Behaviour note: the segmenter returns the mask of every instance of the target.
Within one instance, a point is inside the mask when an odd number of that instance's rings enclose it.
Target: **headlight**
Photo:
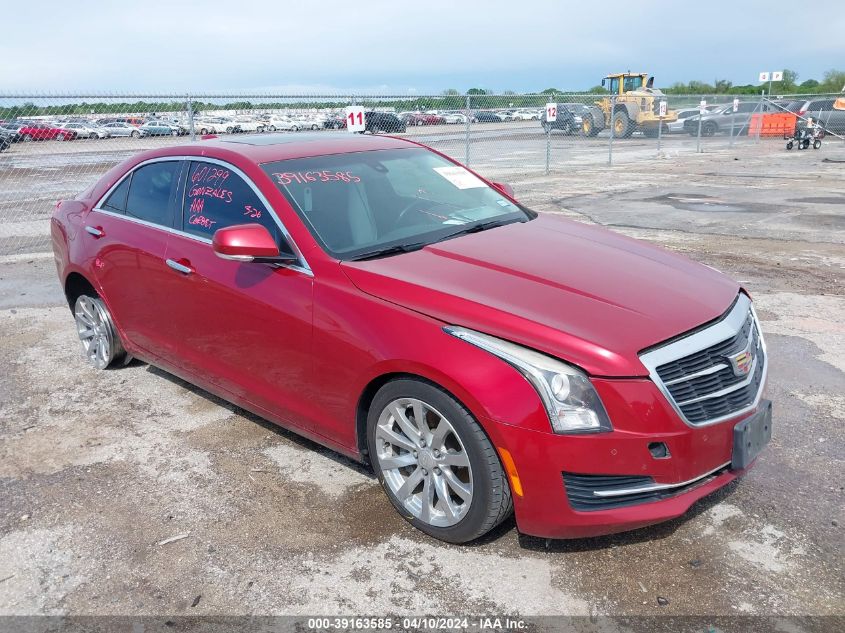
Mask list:
[[[547,412],[554,433],[572,433],[603,432],[613,430],[601,401],[588,377],[580,370],[544,354],[501,339],[461,327],[447,326],[444,331],[500,358],[520,371],[536,390]]]

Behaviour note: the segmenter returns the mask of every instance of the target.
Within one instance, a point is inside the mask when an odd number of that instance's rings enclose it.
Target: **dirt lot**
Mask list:
[[[845,421],[845,168],[845,149],[833,145],[816,152],[788,154],[771,143],[736,150],[607,167],[595,163],[543,178],[500,168],[495,175],[510,177],[520,198],[538,210],[559,212],[677,250],[742,280],[757,302],[772,361],[767,395],[775,402],[774,438],[748,476],[700,503],[680,520],[625,535],[582,541],[545,541],[520,535],[511,520],[481,542],[460,548],[436,542],[413,530],[394,511],[369,472],[343,458],[251,416],[152,367],[140,363],[98,374],[81,360],[71,317],[60,293],[51,256],[42,250],[0,257],[0,363],[0,563],[0,614],[430,614],[483,613],[535,615],[844,615],[843,492]],[[790,621],[784,631],[825,630],[834,621]]]

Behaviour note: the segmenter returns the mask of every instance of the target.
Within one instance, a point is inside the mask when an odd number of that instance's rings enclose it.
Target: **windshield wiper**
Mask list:
[[[360,261],[372,259],[402,253],[412,252],[420,249],[428,244],[422,241],[421,243],[401,244],[373,250],[362,253],[350,258],[350,261]]]
[[[480,232],[497,227],[519,222],[519,224],[528,220],[516,219],[510,218],[512,219],[504,219],[490,220],[473,224],[465,228],[460,229],[445,236],[438,241],[446,240],[461,235]]]

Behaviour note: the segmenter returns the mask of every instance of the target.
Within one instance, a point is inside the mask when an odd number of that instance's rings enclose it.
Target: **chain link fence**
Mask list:
[[[319,95],[293,96],[208,94],[204,95],[0,95],[0,256],[48,248],[48,219],[56,203],[85,189],[118,162],[138,151],[199,139],[205,135],[343,131],[347,129],[346,108],[361,105],[366,115],[365,132],[397,134],[428,145],[468,165],[488,177],[497,179],[561,172],[574,165],[606,166],[725,150],[740,144],[780,142],[808,119],[821,126],[830,141],[841,142],[845,132],[845,99],[840,95],[790,95],[777,98],[724,95],[611,96],[598,94],[405,95],[401,96]]]

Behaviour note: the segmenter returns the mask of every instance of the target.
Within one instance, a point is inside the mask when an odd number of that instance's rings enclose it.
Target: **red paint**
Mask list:
[[[729,473],[670,500],[584,514],[569,509],[560,472],[649,475],[662,484],[688,480],[729,460],[734,419],[699,429],[685,425],[647,376],[636,352],[716,318],[731,305],[739,286],[721,274],[676,255],[602,229],[544,214],[532,221],[456,238],[418,251],[370,261],[341,263],[326,254],[259,164],[290,158],[419,146],[390,136],[344,136],[327,136],[304,143],[253,145],[214,140],[144,152],[125,161],[75,200],[60,203],[50,223],[61,282],[72,272],[86,276],[109,306],[128,351],[242,407],[351,456],[360,458],[356,421],[358,402],[370,382],[388,374],[413,374],[432,381],[454,395],[477,419],[495,445],[511,452],[525,493],[515,500],[516,521],[523,532],[550,537],[577,537],[625,530],[678,516],[695,500],[732,480],[739,473]],[[254,224],[217,231],[213,245],[91,209],[94,204],[125,172],[146,159],[168,156],[211,157],[237,168],[258,187],[308,261],[313,275],[296,268],[222,260],[213,251],[238,254],[264,243]],[[613,432],[586,436],[554,436],[536,392],[516,370],[496,357],[442,332],[443,324],[461,324],[532,347],[582,367],[590,374],[614,426]],[[226,178],[219,173],[209,182],[210,167],[189,185],[221,190]],[[672,459],[653,460],[646,447],[652,440],[668,443]],[[195,272],[185,275],[167,267],[167,258],[188,264]],[[82,228],[87,224],[103,227],[106,236],[96,240]]]

